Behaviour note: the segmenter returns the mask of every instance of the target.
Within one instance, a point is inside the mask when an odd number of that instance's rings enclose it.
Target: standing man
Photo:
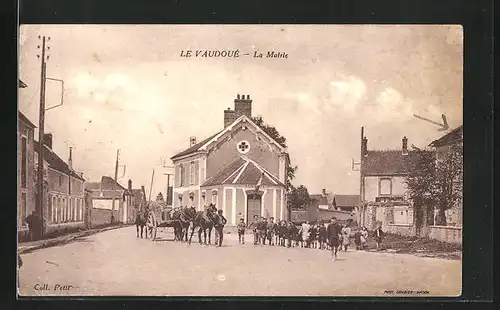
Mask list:
[[[274,218],[272,217],[271,216],[267,224],[267,236],[269,243],[270,246],[274,245],[274,239],[275,227]]]
[[[331,249],[332,257],[332,261],[334,261],[337,259],[337,255],[338,249],[340,246],[341,232],[341,228],[339,224],[338,225],[336,216],[331,218],[331,222],[329,225],[327,229],[327,234]]]
[[[227,221],[223,215],[223,210],[218,210],[217,219],[217,223],[215,226],[215,236],[216,244],[217,246],[217,243],[220,248],[222,246],[223,238],[223,228]]]
[[[262,216],[258,226],[259,235],[259,239],[262,244],[264,245],[266,244],[266,240],[267,234],[266,236],[267,223],[266,219],[263,217]]]
[[[26,217],[26,221],[28,225],[29,239],[29,241],[33,241],[35,240],[37,236],[36,231],[38,231],[38,227],[35,227],[39,224],[37,220],[36,212],[34,211],[32,211],[32,213]]]
[[[256,215],[254,215],[252,223],[250,223],[248,227],[250,229],[251,227],[253,232],[254,238],[254,245],[257,245],[258,243],[258,227],[259,223],[258,216]]]

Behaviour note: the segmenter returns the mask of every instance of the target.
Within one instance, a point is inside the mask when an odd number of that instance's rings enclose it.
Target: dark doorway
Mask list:
[[[253,219],[253,218],[256,214],[260,219],[262,206],[261,197],[263,197],[259,194],[256,194],[252,193],[247,195],[247,222],[250,223]]]

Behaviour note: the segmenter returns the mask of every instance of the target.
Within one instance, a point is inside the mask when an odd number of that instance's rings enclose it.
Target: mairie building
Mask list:
[[[198,210],[203,210],[209,203],[214,203],[218,209],[222,209],[229,225],[236,225],[242,217],[247,224],[255,215],[287,220],[285,186],[286,171],[289,164],[289,156],[285,148],[273,139],[256,124],[252,120],[252,101],[249,95],[238,95],[234,102],[234,110],[228,109],[224,111],[224,128],[198,143],[194,137],[190,137],[190,147],[170,158],[175,166],[175,172],[173,192],[173,207],[186,206],[193,206]]]

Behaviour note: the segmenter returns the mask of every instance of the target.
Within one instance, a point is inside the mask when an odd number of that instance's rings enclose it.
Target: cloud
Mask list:
[[[368,117],[373,117],[380,122],[405,122],[411,119],[414,112],[413,109],[413,104],[411,100],[407,98],[397,90],[393,88],[386,88],[378,94],[375,100],[375,104],[370,105],[366,111],[365,115]]]
[[[352,116],[358,105],[363,102],[366,98],[367,86],[361,78],[354,76],[344,76],[339,80],[329,82],[329,93],[326,101],[325,102],[324,108],[328,109],[333,107],[339,109],[343,109],[345,113],[345,116]]]

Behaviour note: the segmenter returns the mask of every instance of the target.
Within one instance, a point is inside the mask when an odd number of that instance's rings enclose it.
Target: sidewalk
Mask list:
[[[101,228],[97,228],[78,232],[73,233],[69,233],[65,235],[49,239],[45,239],[34,241],[27,242],[23,242],[18,244],[18,253],[21,254],[33,251],[38,249],[50,247],[70,242],[75,239],[95,234],[109,230],[121,228],[126,227],[131,225],[129,224],[121,224],[123,225],[110,226]]]

